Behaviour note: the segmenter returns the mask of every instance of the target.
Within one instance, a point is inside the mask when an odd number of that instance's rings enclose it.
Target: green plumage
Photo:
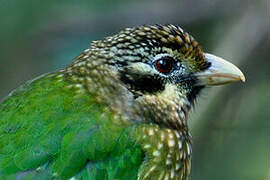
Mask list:
[[[74,176],[93,179],[124,179],[128,177],[132,179],[136,179],[136,175],[140,164],[142,160],[142,152],[135,144],[131,131],[127,131],[125,124],[119,125],[115,125],[112,121],[110,113],[106,113],[104,105],[95,103],[93,97],[84,95],[75,97],[74,90],[66,88],[68,83],[58,79],[57,73],[48,75],[25,85],[13,92],[11,97],[7,98],[0,106],[0,115],[1,119],[0,130],[0,177],[20,177],[23,179],[28,177],[49,179],[52,178],[54,173],[57,173],[57,177],[65,178]],[[88,170],[81,170],[85,165]],[[128,163],[130,166],[123,166]]]

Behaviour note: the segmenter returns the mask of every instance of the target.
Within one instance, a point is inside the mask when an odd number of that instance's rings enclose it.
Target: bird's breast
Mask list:
[[[173,130],[166,128],[161,128],[157,125],[148,125],[144,124],[137,127],[138,138],[137,141],[142,147],[145,152],[147,157],[141,169],[140,176],[141,179],[147,179],[150,177],[154,177],[154,179],[167,179],[186,180],[190,172],[191,160],[191,140],[189,134],[177,130]]]

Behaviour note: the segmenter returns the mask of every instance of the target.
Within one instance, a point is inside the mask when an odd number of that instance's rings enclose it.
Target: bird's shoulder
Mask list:
[[[0,177],[16,176],[22,176],[22,171],[30,176],[36,177],[46,174],[62,177],[83,176],[89,175],[88,167],[92,170],[91,176],[102,176],[104,174],[108,177],[118,176],[123,177],[129,174],[125,171],[125,165],[130,163],[130,170],[135,172],[139,162],[141,162],[142,152],[129,137],[128,131],[124,131],[126,124],[116,123],[112,113],[108,110],[106,104],[98,103],[94,96],[82,93],[78,94],[68,82],[63,80],[63,75],[58,72],[43,76],[33,81],[27,83],[16,90],[0,104]]]

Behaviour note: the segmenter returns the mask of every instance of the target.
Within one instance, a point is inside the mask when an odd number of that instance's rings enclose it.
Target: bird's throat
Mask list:
[[[137,99],[137,103],[135,107],[135,114],[140,115],[143,121],[160,125],[161,126],[177,130],[183,130],[188,131],[187,122],[187,118],[191,107],[190,103],[186,97],[180,94],[174,86],[166,86],[165,90],[162,93],[154,95],[145,95]]]

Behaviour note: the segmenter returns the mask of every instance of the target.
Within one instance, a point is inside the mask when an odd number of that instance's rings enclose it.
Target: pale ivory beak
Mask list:
[[[236,66],[229,62],[221,58],[211,54],[205,53],[206,62],[207,61],[211,63],[211,66],[203,72],[197,73],[194,75],[197,77],[199,86],[200,85],[210,85],[208,86],[225,84],[229,83],[239,81],[245,82],[245,77],[241,71]]]

